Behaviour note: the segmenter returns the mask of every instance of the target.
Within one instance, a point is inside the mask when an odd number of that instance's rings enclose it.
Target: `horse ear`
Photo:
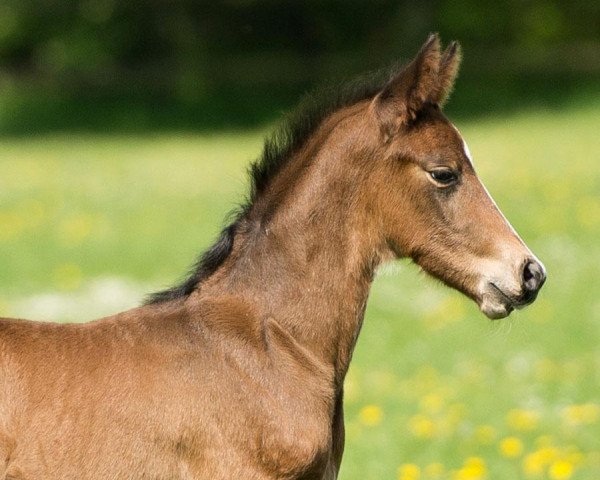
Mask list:
[[[438,34],[431,34],[426,41],[415,58],[403,69],[391,78],[384,88],[374,99],[374,107],[384,132],[390,136],[401,125],[407,125],[413,121],[425,103],[430,101],[431,93],[438,90],[438,77],[441,59],[440,42]]]
[[[431,98],[432,103],[435,103],[441,106],[443,106],[447,100],[453,88],[458,72],[462,57],[460,44],[454,40],[446,49],[442,55],[438,75],[438,86]]]

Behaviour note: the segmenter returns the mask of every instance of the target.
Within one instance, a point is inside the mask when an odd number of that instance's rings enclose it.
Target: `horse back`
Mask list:
[[[155,405],[157,399],[167,399],[175,378],[189,352],[181,338],[186,336],[181,315],[161,312],[152,316],[141,308],[85,324],[59,324],[0,318],[0,478],[50,478],[59,471],[63,478],[95,478],[94,472],[106,467],[107,459],[119,457],[124,451],[149,452],[156,458],[140,453],[136,458],[140,468],[145,464],[160,477],[163,473],[176,470],[177,441],[181,436],[177,420],[183,416],[183,412]],[[112,477],[124,476],[126,461],[122,463]],[[173,449],[173,454],[160,456],[165,460],[158,462],[156,453]],[[50,446],[60,444],[59,450]],[[167,432],[160,436],[154,432]]]
[[[24,381],[25,377],[22,367],[16,359],[18,355],[17,352],[24,347],[23,342],[27,337],[27,330],[36,328],[34,323],[22,320],[0,318],[0,478],[5,478],[9,461],[16,442],[16,435],[21,411],[25,404],[27,398]]]

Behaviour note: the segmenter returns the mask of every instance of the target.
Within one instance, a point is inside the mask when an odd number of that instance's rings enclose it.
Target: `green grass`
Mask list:
[[[383,269],[375,283],[363,330],[348,378],[346,396],[347,446],[341,480],[416,479],[414,469],[421,469],[421,479],[600,479],[600,164],[598,104],[552,112],[540,110],[458,125],[470,145],[479,173],[507,217],[546,265],[550,277],[536,304],[500,322],[488,322],[471,302],[425,277],[405,261]],[[180,276],[221,227],[225,214],[244,198],[246,162],[260,154],[262,131],[201,136],[54,136],[0,140],[0,315],[27,314],[26,300],[38,292],[80,299],[89,284],[99,277],[121,277],[144,289],[164,285]],[[92,299],[79,318],[88,319],[107,311]]]

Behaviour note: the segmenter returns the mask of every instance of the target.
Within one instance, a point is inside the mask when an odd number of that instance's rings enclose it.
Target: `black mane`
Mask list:
[[[241,207],[231,224],[224,228],[216,242],[202,254],[185,279],[173,287],[150,295],[145,304],[156,304],[188,296],[195,290],[200,283],[212,275],[232,252],[235,234],[241,222],[253,203],[266,189],[271,179],[275,177],[285,164],[316,130],[325,118],[338,110],[374,96],[383,89],[397,68],[391,68],[368,74],[353,80],[341,86],[333,84],[305,97],[296,110],[291,113],[265,142],[261,157],[250,165],[249,171],[251,182],[250,194],[247,203]]]

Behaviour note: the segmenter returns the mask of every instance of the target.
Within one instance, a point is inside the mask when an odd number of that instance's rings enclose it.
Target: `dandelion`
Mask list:
[[[463,466],[456,472],[454,476],[454,480],[482,480],[486,477],[487,473],[487,468],[485,464],[484,460],[478,457],[469,457],[465,462]]]
[[[398,469],[398,477],[397,475],[398,480],[419,480],[421,472],[419,467],[414,464],[402,464]]]
[[[509,411],[506,417],[506,421],[509,427],[514,430],[521,431],[529,431],[534,430],[537,426],[539,422],[539,413],[532,410],[514,409]]]
[[[432,393],[425,396],[420,400],[419,405],[421,410],[427,413],[434,415],[440,413],[444,405],[444,400],[442,396],[436,393]]]
[[[435,435],[436,427],[434,423],[431,419],[426,416],[421,414],[418,414],[410,418],[408,425],[409,429],[414,436],[427,439],[431,438]]]
[[[550,467],[548,472],[550,479],[555,480],[567,480],[571,478],[573,474],[574,468],[573,464],[566,460],[558,460],[553,463]]]
[[[553,461],[557,459],[560,453],[558,449],[556,447],[548,446],[547,447],[543,447],[538,450],[537,452],[542,460],[547,463],[551,463]]]
[[[523,450],[523,445],[522,441],[518,438],[514,437],[507,437],[502,440],[499,445],[499,449],[501,454],[505,457],[510,458],[514,458],[518,457],[522,454]]]
[[[359,418],[362,423],[367,426],[375,426],[380,424],[382,420],[383,414],[382,410],[379,406],[371,404],[372,405],[367,405],[362,408],[359,413]]]
[[[528,476],[540,476],[544,473],[545,467],[545,463],[538,453],[531,453],[526,456],[523,460],[523,469],[524,473]]]
[[[586,403],[588,404],[576,405],[570,405],[564,408],[561,412],[561,417],[566,424],[570,426],[575,426],[596,423],[600,417],[600,406],[594,403]]]
[[[550,446],[547,442],[549,437],[540,437],[540,438],[537,443],[544,443],[544,446],[526,456],[523,461],[523,471],[529,476],[538,476],[542,475],[547,467],[557,461],[560,453],[557,448]],[[544,438],[544,442],[539,441]]]

